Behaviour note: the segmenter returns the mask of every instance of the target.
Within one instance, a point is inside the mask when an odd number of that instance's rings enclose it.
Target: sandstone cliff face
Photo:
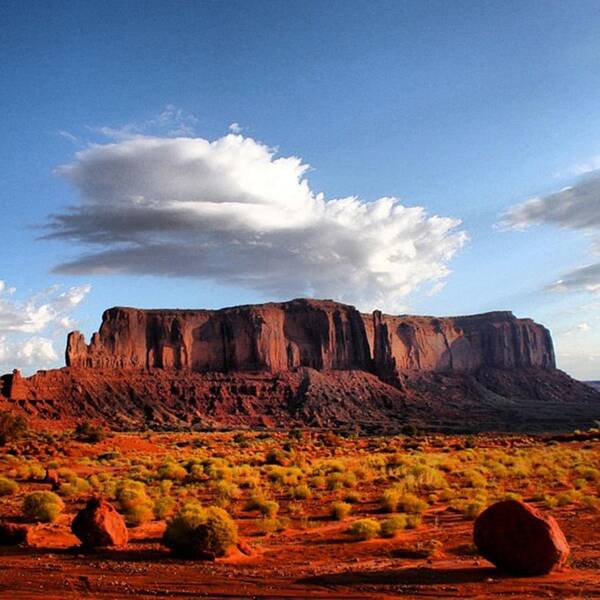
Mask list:
[[[376,310],[373,314],[361,314],[354,307],[334,302],[301,299],[288,302],[236,307],[219,310],[145,310],[130,308],[113,308],[104,312],[99,332],[93,335],[89,346],[79,332],[69,334],[66,352],[67,366],[101,369],[140,369],[155,368],[204,372],[254,371],[284,372],[306,367],[322,371],[356,369],[375,373],[386,381],[397,384],[399,373],[409,371],[456,372],[470,373],[484,367],[500,368],[531,367],[554,368],[555,364],[552,342],[548,329],[528,319],[517,319],[509,312],[496,312],[464,317],[442,318],[386,315]]]

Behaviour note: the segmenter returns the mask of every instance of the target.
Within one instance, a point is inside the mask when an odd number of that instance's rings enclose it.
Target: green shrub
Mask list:
[[[358,492],[354,491],[347,491],[343,496],[343,501],[352,504],[357,504],[361,502],[361,496]]]
[[[157,499],[154,504],[154,514],[157,519],[162,520],[172,515],[174,512],[176,505],[176,501],[169,496],[165,496]]]
[[[221,480],[214,484],[215,498],[215,504],[223,508],[230,504],[232,499],[238,498],[240,494],[239,488],[234,484],[225,480]]]
[[[332,502],[331,509],[331,514],[335,520],[344,520],[350,513],[352,508],[351,504],[344,502],[340,501]]]
[[[381,501],[381,506],[384,511],[390,513],[398,511],[398,505],[401,493],[398,489],[392,487],[384,491]]]
[[[116,491],[116,498],[120,504],[123,511],[126,511],[134,506],[146,503],[150,500],[146,492],[144,484],[140,482],[132,480],[124,480],[118,483]]]
[[[243,509],[249,511],[254,510],[258,510],[264,517],[271,518],[275,517],[279,510],[279,504],[275,501],[267,499],[259,493],[255,493],[246,502]]]
[[[265,517],[272,518],[276,516],[279,510],[279,505],[276,501],[270,500],[263,500],[258,507],[259,512]]]
[[[381,527],[377,520],[369,518],[365,518],[353,522],[348,532],[351,535],[356,539],[363,540],[371,539],[380,535]]]
[[[294,487],[293,487],[290,493],[291,497],[295,499],[305,499],[309,498],[312,494],[310,489],[308,485],[304,484],[300,484]]]
[[[203,508],[199,503],[187,503],[168,524],[163,537],[163,542],[166,546],[179,555],[191,557],[202,557],[206,555],[222,556],[233,545],[237,542],[237,525],[226,511],[218,507]]]
[[[25,417],[21,415],[16,415],[9,411],[0,411],[0,445],[3,445],[10,441],[17,439],[27,432],[27,421]]]
[[[163,480],[174,480],[179,481],[183,480],[187,476],[187,472],[185,468],[178,464],[174,462],[166,462],[158,469],[157,474],[157,478]]]
[[[18,492],[19,486],[16,482],[8,478],[4,477],[0,477],[0,496],[14,495]]]
[[[481,501],[474,500],[466,503],[463,507],[462,510],[464,516],[471,519],[475,519],[486,507],[486,503]]]
[[[82,478],[76,477],[67,483],[62,483],[59,488],[59,495],[67,497],[72,496],[76,496],[82,494],[88,493],[92,487],[90,483],[86,480]]]
[[[395,536],[397,532],[407,528],[407,515],[397,515],[390,518],[384,520],[381,524],[381,536],[386,538],[390,538]]]
[[[406,528],[409,529],[414,529],[418,527],[421,523],[422,518],[420,514],[409,514],[407,515],[406,516]]]
[[[75,432],[75,437],[77,440],[89,443],[96,443],[105,439],[107,435],[106,429],[99,425],[94,425],[91,423],[86,421],[77,425]]]
[[[23,501],[23,513],[29,519],[34,521],[49,522],[53,522],[64,509],[64,504],[60,497],[53,493],[48,491],[39,491],[28,494]]]
[[[407,492],[402,492],[400,487],[392,487],[384,492],[381,501],[382,509],[386,512],[397,512],[397,511],[416,514],[423,512],[428,507],[427,503],[414,494]]]
[[[405,493],[400,496],[398,502],[397,509],[402,512],[413,514],[419,514],[428,508],[428,504],[424,501],[414,494],[409,493]]]
[[[416,425],[412,424],[409,423],[402,426],[401,430],[400,430],[402,434],[408,437],[412,437],[418,435],[419,431]]]
[[[126,522],[129,526],[136,527],[153,519],[154,515],[153,505],[152,502],[147,502],[138,504],[131,507],[125,511],[124,516]]]

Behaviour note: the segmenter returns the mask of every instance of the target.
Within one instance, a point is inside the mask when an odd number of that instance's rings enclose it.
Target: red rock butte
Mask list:
[[[68,334],[65,368],[39,372],[26,380],[17,373],[4,376],[2,392],[7,401],[18,401],[21,409],[44,418],[98,418],[121,428],[143,425],[211,427],[254,426],[341,426],[391,430],[408,421],[429,427],[487,429],[541,428],[561,429],[597,419],[600,394],[556,369],[551,335],[547,329],[529,319],[518,319],[509,311],[445,318],[360,312],[354,307],[329,300],[296,299],[288,302],[241,306],[216,310],[154,310],[118,307],[105,310],[100,328],[88,345],[79,331]]]
[[[473,372],[483,366],[502,368],[527,367],[556,367],[550,331],[528,319],[516,319],[511,312],[494,312],[465,317],[445,318],[387,315],[375,310],[372,314],[363,314],[351,306],[324,300],[297,299],[289,302],[242,306],[217,310],[147,310],[117,307],[104,312],[100,329],[87,346],[81,333],[73,332],[68,335],[66,354],[67,367],[138,369],[142,368],[187,369],[198,372],[260,371],[279,372],[308,367],[322,371],[356,369],[394,376],[404,370]]]

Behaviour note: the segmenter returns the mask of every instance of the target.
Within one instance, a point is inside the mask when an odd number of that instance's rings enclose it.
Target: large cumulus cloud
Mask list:
[[[328,199],[310,189],[306,176],[309,167],[296,157],[278,157],[274,150],[251,138],[232,134],[212,141],[196,137],[169,138],[141,136],[89,147],[77,154],[72,162],[59,168],[57,172],[74,185],[79,194],[79,204],[51,217],[47,237],[70,240],[82,245],[84,252],[55,268],[59,273],[128,273],[196,277],[251,288],[271,297],[283,298],[298,295],[338,298],[366,308],[397,310],[405,306],[408,294],[424,285],[438,290],[449,272],[448,263],[467,238],[457,219],[427,215],[422,207],[405,207],[396,198],[384,197],[369,203],[355,197]]]
[[[514,229],[525,229],[532,225],[550,225],[561,228],[577,230],[590,237],[591,243],[591,256],[600,255],[600,170],[594,170],[581,177],[576,184],[546,196],[533,198],[523,203],[513,206],[504,217],[504,224]],[[600,294],[600,261],[592,260],[589,264],[580,266],[563,274],[547,287],[553,291],[582,291]]]

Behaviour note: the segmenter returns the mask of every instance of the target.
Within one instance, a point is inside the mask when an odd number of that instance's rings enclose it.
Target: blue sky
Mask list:
[[[102,310],[110,305],[210,307],[288,298],[305,290],[353,302],[362,307],[445,315],[504,309],[541,321],[552,329],[561,367],[580,378],[599,378],[600,275],[593,271],[582,284],[580,267],[598,265],[600,118],[600,5],[596,2],[130,2],[3,3],[0,9],[1,78],[0,167],[4,254],[0,303],[0,361],[4,371],[16,364],[27,370],[61,363],[65,331],[75,325],[88,334],[97,328]],[[232,190],[265,200],[265,227],[247,222],[263,214],[243,204],[239,213],[208,214],[206,205],[198,206],[193,225],[174,224],[168,234],[137,227],[136,220],[171,219],[188,209],[205,169],[214,169],[224,160],[228,171],[203,191],[211,202]],[[103,194],[109,179],[111,192],[129,202],[147,173],[150,145],[157,152],[162,202],[169,203],[172,182],[190,156],[202,155],[202,169],[189,174],[192,181],[170,213],[148,194],[126,215]],[[376,201],[388,196],[404,207],[423,207],[426,216],[413,215],[409,234],[406,217]],[[121,181],[118,160],[131,155],[140,180]],[[87,205],[75,232],[54,217]],[[274,164],[278,157],[299,157],[306,170]],[[438,232],[431,216],[463,221]],[[260,182],[252,181],[252,159],[261,156]],[[222,142],[209,148],[185,142],[184,138]],[[297,248],[312,259],[282,260]],[[115,256],[114,234],[129,251]],[[335,200],[356,197],[339,214]],[[551,196],[568,185],[580,195]],[[173,253],[150,252],[159,244],[168,244]],[[99,225],[110,204],[112,225]],[[415,259],[400,237],[415,241]],[[212,249],[197,257],[199,239]],[[263,256],[257,235],[273,254]],[[307,195],[295,184],[307,178]],[[42,239],[52,222],[54,239]],[[325,210],[326,226],[316,216]],[[523,205],[535,196],[538,205]],[[334,240],[324,248],[318,240]]]

